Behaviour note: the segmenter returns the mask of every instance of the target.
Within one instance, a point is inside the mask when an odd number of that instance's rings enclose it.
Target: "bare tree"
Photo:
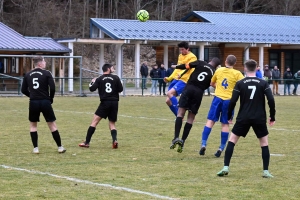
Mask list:
[[[3,21],[3,6],[4,0],[0,0],[0,21]]]
[[[68,0],[69,6],[68,18],[67,23],[67,34],[69,37],[70,33],[70,22],[72,15],[72,0]]]
[[[85,31],[86,17],[86,13],[87,1],[84,1],[83,12],[83,17],[82,32],[82,36],[84,39],[85,35]]]
[[[96,13],[95,18],[98,18],[99,17],[98,12],[99,14],[99,0],[96,0],[96,7],[95,5],[96,11],[95,9]]]

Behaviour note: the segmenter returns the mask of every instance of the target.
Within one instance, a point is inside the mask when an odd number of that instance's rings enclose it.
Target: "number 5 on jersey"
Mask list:
[[[32,79],[33,85],[33,89],[38,89],[39,87],[39,85],[38,78],[34,78]]]

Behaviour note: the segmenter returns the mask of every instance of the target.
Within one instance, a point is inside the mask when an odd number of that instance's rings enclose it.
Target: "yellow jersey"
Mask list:
[[[224,100],[228,100],[231,99],[232,95],[232,92],[235,86],[236,82],[244,78],[244,77],[241,72],[232,68],[223,67],[219,67],[221,68],[217,69],[211,80],[212,83],[215,83],[216,87],[215,92],[215,96],[216,96]]]
[[[183,64],[187,64],[189,63],[197,60],[197,57],[191,52],[189,52],[189,53],[185,55],[181,54],[178,57],[178,61],[177,65]],[[172,81],[174,79],[178,80],[178,77],[185,71],[181,69],[175,69],[172,74],[168,77],[166,78],[168,82]],[[188,79],[189,79],[190,75],[194,70],[194,68],[190,69],[179,79],[186,83],[187,83]]]

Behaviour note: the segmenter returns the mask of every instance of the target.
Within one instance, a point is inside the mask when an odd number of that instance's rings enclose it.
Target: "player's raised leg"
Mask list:
[[[89,144],[94,133],[96,129],[96,127],[101,120],[102,118],[99,116],[95,114],[94,115],[92,122],[87,131],[86,138],[86,140],[78,145],[81,147],[89,148]]]
[[[178,101],[176,97],[177,95],[176,90],[173,88],[172,88],[167,92],[167,96],[166,103],[169,107],[170,109],[177,118],[178,106]],[[173,80],[172,84],[174,82]]]
[[[193,125],[193,122],[195,118],[195,114],[194,114],[190,112],[188,113],[187,122],[185,124],[182,137],[180,141],[178,146],[179,146],[177,150],[177,152],[181,153],[183,150],[184,144],[189,135],[191,129]]]
[[[174,137],[171,143],[170,148],[170,149],[174,149],[175,148],[178,143],[179,145],[180,140],[179,139],[180,132],[182,125],[182,120],[186,111],[184,108],[179,108],[178,111],[177,116],[175,120],[174,133]]]

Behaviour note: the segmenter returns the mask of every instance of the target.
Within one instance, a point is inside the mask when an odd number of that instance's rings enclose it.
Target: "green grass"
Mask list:
[[[274,127],[269,128],[269,145],[271,154],[283,154],[283,156],[271,156],[270,171],[276,178],[270,179],[261,178],[262,171],[261,148],[252,130],[245,139],[241,138],[235,149],[231,162],[230,171],[228,177],[217,177],[216,173],[223,167],[223,154],[220,159],[213,156],[219,145],[220,131],[220,123],[216,124],[211,133],[205,156],[201,157],[198,155],[200,138],[212,97],[204,97],[199,111],[184,150],[181,154],[168,148],[173,137],[174,122],[175,118],[165,103],[165,97],[121,97],[119,107],[119,115],[117,124],[119,145],[119,149],[115,150],[111,148],[111,139],[107,120],[101,121],[98,126],[88,149],[79,148],[78,144],[84,139],[94,113],[99,103],[99,98],[93,97],[55,97],[53,106],[56,114],[58,128],[60,132],[63,144],[68,151],[64,154],[58,154],[56,146],[43,117],[38,125],[40,155],[32,155],[32,146],[29,133],[28,110],[28,97],[12,97],[10,98],[0,98],[1,126],[0,139],[1,143],[0,160],[0,199],[160,199],[146,194],[139,194],[81,182],[76,182],[57,177],[13,169],[6,169],[2,165],[41,172],[45,172],[63,177],[69,177],[101,184],[109,184],[178,199],[298,199],[300,195],[299,171],[299,118],[298,109],[300,105],[300,97],[276,97],[277,120]]]

